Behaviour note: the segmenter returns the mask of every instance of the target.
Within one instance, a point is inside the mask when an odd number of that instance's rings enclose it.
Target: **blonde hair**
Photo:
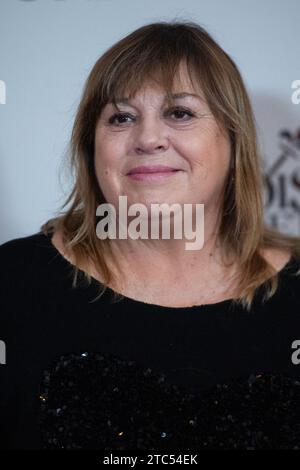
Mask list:
[[[96,236],[96,207],[105,200],[97,181],[94,169],[94,140],[96,124],[103,108],[109,101],[114,103],[117,97],[126,95],[130,98],[148,82],[156,79],[165,91],[170,103],[174,78],[182,61],[186,63],[191,82],[195,79],[201,87],[213,115],[229,134],[231,143],[233,170],[226,183],[219,232],[219,242],[237,256],[240,278],[237,291],[241,293],[234,301],[250,310],[256,292],[264,283],[265,289],[264,301],[269,299],[278,289],[278,273],[261,254],[262,249],[274,248],[289,250],[295,258],[300,258],[300,238],[283,234],[265,224],[263,217],[263,193],[264,181],[261,158],[258,148],[254,115],[243,80],[235,63],[228,55],[202,27],[192,21],[163,21],[144,25],[120,40],[111,47],[97,60],[86,81],[75,119],[70,142],[69,162],[75,176],[74,186],[59,214],[42,225],[41,230],[47,234],[49,230],[57,229],[61,232],[66,250],[72,253],[74,272],[73,286],[75,287],[80,270],[89,284],[92,278],[85,270],[90,262],[103,277],[103,283],[99,283],[101,296],[109,284],[116,280],[116,273],[108,266],[110,260],[119,269],[117,260],[113,256],[109,239],[101,240]],[[114,300],[121,300],[123,295],[115,292]],[[70,206],[66,211],[62,211],[70,202]]]

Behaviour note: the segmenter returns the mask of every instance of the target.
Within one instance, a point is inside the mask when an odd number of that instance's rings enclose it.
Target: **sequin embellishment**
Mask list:
[[[43,448],[122,450],[156,450],[247,449],[300,449],[300,382],[294,378],[279,374],[259,373],[215,386],[208,390],[195,393],[174,384],[168,383],[164,374],[160,374],[134,361],[129,361],[109,353],[94,353],[85,352],[61,357],[52,369],[44,372],[43,381],[38,398],[40,405],[40,417],[39,424]]]

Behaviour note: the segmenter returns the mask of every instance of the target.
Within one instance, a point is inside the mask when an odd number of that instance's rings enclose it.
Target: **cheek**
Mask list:
[[[95,149],[94,162],[94,166],[96,178],[99,186],[106,199],[107,197],[107,191],[111,183],[111,171],[109,165],[110,161],[107,157],[108,154],[105,152],[103,148],[96,147]]]
[[[189,159],[192,170],[199,170],[204,171],[208,175],[212,172],[222,173],[227,171],[230,158],[230,144],[226,137],[216,128],[207,127],[204,132],[200,133],[196,136],[188,141],[188,145],[186,145],[186,154],[189,155]]]
[[[94,161],[97,178],[102,180],[106,180],[112,177],[113,173],[117,170],[120,159],[120,149],[116,145],[111,142],[105,142],[105,140],[101,140],[101,146],[96,139],[95,146],[95,152]]]
[[[96,144],[95,146],[94,167],[97,181],[100,188],[106,201],[117,205],[117,197],[121,190],[122,181],[120,177],[120,163],[122,160],[122,154],[119,146],[105,143],[101,140],[101,146]]]
[[[106,200],[110,200],[117,189],[117,183],[114,177],[114,173],[109,166],[109,162],[105,163],[102,159],[95,162],[95,168],[96,178],[99,186]]]

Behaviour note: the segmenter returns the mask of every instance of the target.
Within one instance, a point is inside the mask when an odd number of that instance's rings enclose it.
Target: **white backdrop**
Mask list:
[[[300,234],[300,86],[293,90],[292,83],[300,78],[300,0],[186,0],[79,0],[0,0],[0,224],[0,242],[35,233],[44,221],[54,215],[68,193],[70,185],[66,178],[59,179],[61,165],[85,79],[96,60],[108,47],[125,35],[146,23],[177,18],[195,21],[206,28],[238,65],[248,89],[253,105],[257,123],[261,148],[264,156],[265,171],[270,177],[265,199],[265,216],[267,222],[288,233]]]

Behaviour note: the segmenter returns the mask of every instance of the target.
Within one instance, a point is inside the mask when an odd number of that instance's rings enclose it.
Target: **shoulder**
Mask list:
[[[32,259],[32,255],[36,252],[37,248],[42,246],[46,246],[47,240],[45,236],[42,232],[39,232],[26,236],[12,239],[1,244],[0,247],[0,259],[2,268],[8,268],[14,264],[22,264],[24,261]]]
[[[32,308],[35,299],[33,292],[36,287],[36,280],[40,277],[38,273],[38,264],[37,247],[43,243],[43,237],[45,240],[45,235],[37,233],[31,235],[12,239],[0,245],[0,329],[1,337],[10,338],[14,337],[12,331],[16,334],[17,326]]]
[[[267,261],[275,268],[278,273],[278,290],[273,300],[272,306],[281,311],[283,318],[289,322],[292,322],[292,318],[294,317],[297,327],[299,331],[300,321],[300,258],[296,257],[290,250],[273,249],[268,251],[266,257]]]
[[[0,245],[0,252],[1,254],[11,252],[25,248],[29,248],[35,246],[36,242],[41,240],[46,237],[45,236],[42,232],[37,232],[35,233],[27,236],[16,238],[11,239],[1,244]]]
[[[2,292],[8,287],[25,286],[27,282],[31,282],[35,276],[35,274],[44,263],[49,259],[51,252],[50,240],[41,231],[27,236],[16,238],[7,241],[0,245],[0,288]]]

